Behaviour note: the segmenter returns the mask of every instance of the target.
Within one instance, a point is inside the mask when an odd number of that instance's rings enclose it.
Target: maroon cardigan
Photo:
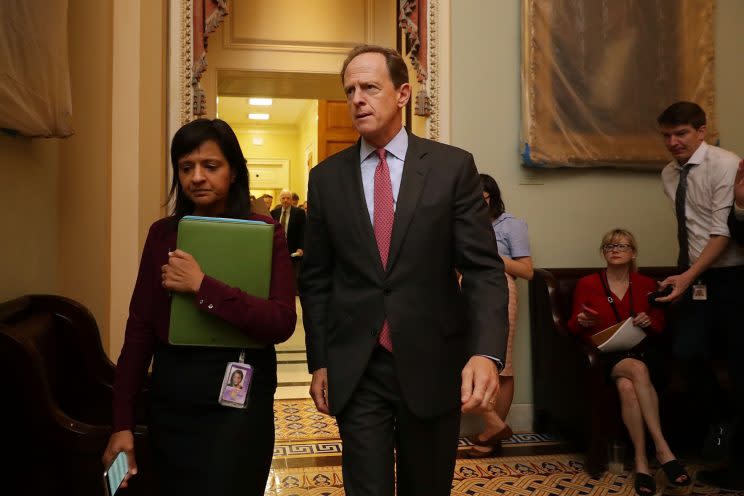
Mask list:
[[[161,267],[168,262],[168,252],[176,249],[177,225],[173,216],[156,221],[151,227],[144,247],[137,279],[131,300],[123,347],[117,365],[113,396],[113,432],[134,428],[134,405],[135,397],[144,382],[157,342],[168,343],[168,333],[170,316],[170,299],[168,291],[162,287]],[[295,289],[292,267],[283,230],[271,217],[253,214],[248,219],[275,224],[270,292],[268,300],[252,296],[205,275],[199,291],[193,298],[194,304],[202,311],[213,314],[236,326],[253,339],[272,345],[287,340],[293,332],[296,324]]]

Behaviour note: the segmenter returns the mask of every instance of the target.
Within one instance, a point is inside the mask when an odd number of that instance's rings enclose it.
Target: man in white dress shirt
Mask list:
[[[665,193],[672,201],[677,219],[679,251],[678,264],[680,273],[661,281],[661,287],[672,286],[672,293],[658,301],[677,301],[672,322],[674,333],[673,352],[686,376],[690,393],[694,395],[702,416],[711,422],[732,425],[740,415],[744,399],[741,354],[744,349],[744,333],[740,331],[744,316],[744,247],[731,241],[728,220],[734,199],[734,182],[740,158],[733,153],[706,143],[706,114],[696,103],[681,101],[669,106],[657,119],[665,145],[674,158],[662,171],[662,180]],[[712,357],[727,359],[734,389],[730,406],[721,406],[724,394],[719,388],[710,367]],[[733,488],[742,482],[710,472],[702,472],[698,477],[716,486]],[[715,410],[731,414],[726,418],[715,416]]]

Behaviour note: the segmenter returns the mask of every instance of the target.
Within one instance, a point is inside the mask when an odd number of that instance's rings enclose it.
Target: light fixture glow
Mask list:
[[[253,137],[252,140],[253,145],[260,146],[264,144],[264,141],[262,137]]]
[[[248,118],[252,120],[269,120],[270,116],[270,114],[266,113],[248,113]]]
[[[271,106],[272,104],[272,99],[270,98],[249,98],[248,101],[250,105],[257,106]]]

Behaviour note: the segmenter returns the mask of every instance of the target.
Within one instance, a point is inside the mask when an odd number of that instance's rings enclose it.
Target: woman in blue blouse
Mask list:
[[[500,375],[500,389],[493,409],[483,413],[485,427],[483,432],[469,438],[473,445],[468,451],[469,455],[475,457],[489,456],[502,440],[507,439],[512,435],[512,430],[505,421],[513,399],[514,385],[512,363],[512,347],[518,311],[515,279],[520,277],[529,281],[533,275],[533,269],[526,223],[506,212],[497,182],[488,174],[480,174],[484,199],[488,205],[491,219],[497,242],[499,254],[504,262],[509,291],[509,335],[505,366]]]

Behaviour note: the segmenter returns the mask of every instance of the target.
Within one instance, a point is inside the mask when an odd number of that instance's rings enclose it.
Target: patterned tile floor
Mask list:
[[[583,470],[583,455],[568,452],[570,448],[550,436],[531,433],[519,433],[503,444],[499,457],[476,459],[457,459],[451,496],[537,495],[546,496],[588,496],[633,495],[633,475],[629,472],[619,475],[606,474],[599,480],[591,479]],[[265,494],[272,496],[344,496],[341,471],[341,444],[334,418],[317,413],[310,399],[291,400],[277,400],[275,404],[276,434],[274,461]],[[696,496],[735,495],[744,493],[721,491],[696,483],[690,490],[664,490],[665,495],[691,494]],[[461,438],[460,446],[465,449],[469,443]],[[663,476],[658,476],[659,487],[663,487]]]

